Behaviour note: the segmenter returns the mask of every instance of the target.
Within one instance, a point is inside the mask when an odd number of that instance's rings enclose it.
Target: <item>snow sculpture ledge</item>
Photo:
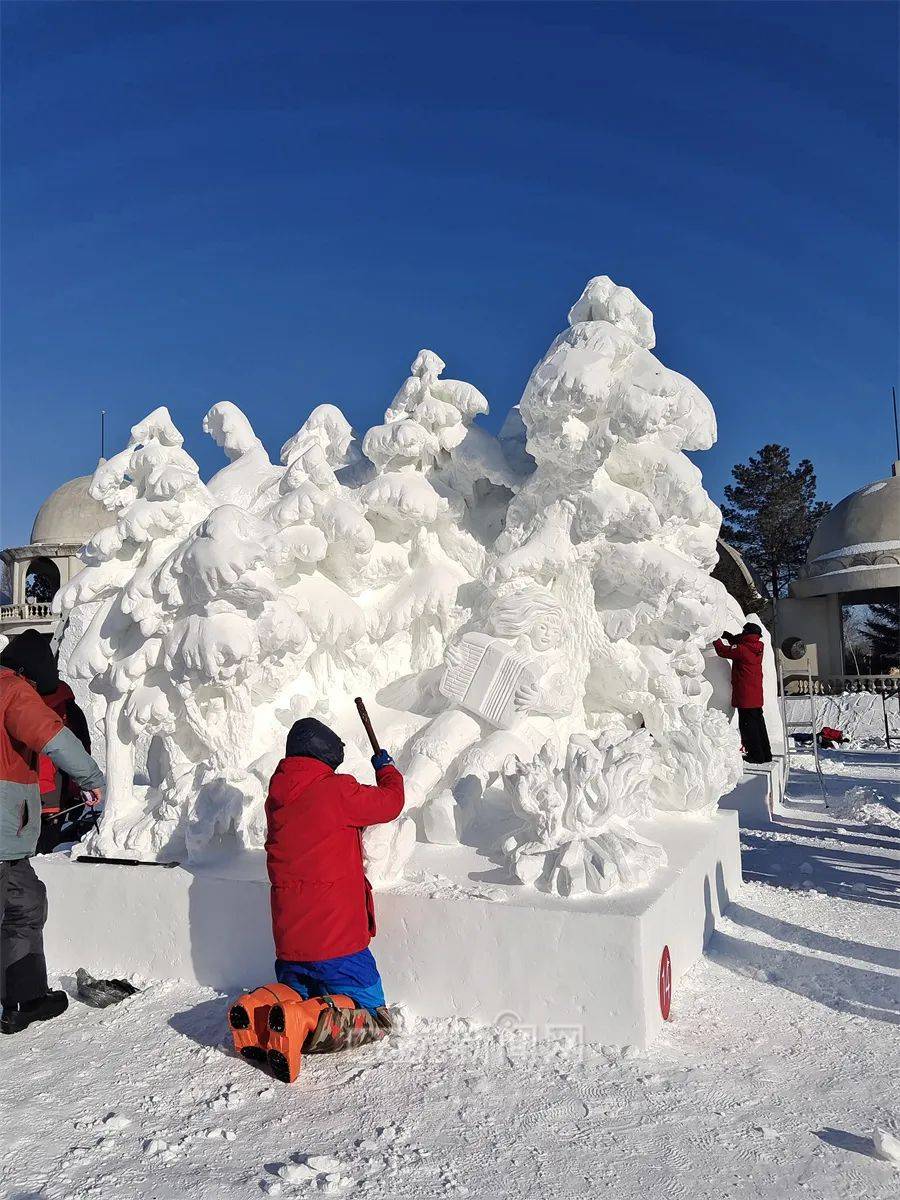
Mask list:
[[[711,706],[703,652],[729,619],[725,589],[710,577],[720,517],[684,451],[708,448],[715,441],[715,415],[702,391],[653,357],[653,316],[630,291],[601,276],[590,281],[496,439],[473,422],[489,405],[470,383],[442,378],[443,360],[422,349],[381,423],[359,440],[336,407],[315,408],[273,464],[244,414],[229,402],[213,406],[203,423],[230,461],[205,485],[164,407],[134,426],[127,448],[97,469],[91,491],[118,519],[84,548],[85,569],[59,594],[61,659],[68,676],[87,682],[107,749],[108,806],[90,851],[115,856],[207,858],[263,845],[265,787],[293,720],[311,714],[335,726],[347,743],[346,769],[366,776],[368,752],[350,698],[365,694],[382,737],[407,775],[409,805],[398,822],[365,835],[369,869],[377,884],[397,881],[418,840],[469,845],[523,883],[567,896],[639,886],[664,862],[663,852],[635,832],[632,823],[661,812],[707,815],[741,775],[739,741],[725,714]]]

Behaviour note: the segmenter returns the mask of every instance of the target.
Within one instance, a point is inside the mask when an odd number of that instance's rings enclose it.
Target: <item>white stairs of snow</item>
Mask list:
[[[769,826],[780,816],[788,815],[789,811],[785,804],[785,794],[788,776],[788,766],[786,754],[775,754],[771,763],[757,764],[745,763],[742,778],[732,791],[721,798],[719,808],[737,811],[741,827],[758,828]],[[804,803],[815,804],[815,799],[808,800]]]

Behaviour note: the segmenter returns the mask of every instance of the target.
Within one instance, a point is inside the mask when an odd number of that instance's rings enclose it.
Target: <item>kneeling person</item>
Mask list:
[[[385,751],[373,757],[377,785],[362,785],[354,777],[335,773],[344,756],[344,743],[331,729],[311,717],[296,722],[287,737],[286,754],[270,781],[266,810],[268,831],[266,845],[278,981],[305,998],[343,996],[353,1001],[358,1010],[336,1009],[331,1022],[307,1041],[306,1051],[333,1049],[383,1035],[390,1027],[381,979],[369,944],[376,931],[372,891],[364,871],[361,836],[364,827],[390,822],[400,815],[404,802],[403,778]],[[343,1025],[346,1038],[334,1040]]]

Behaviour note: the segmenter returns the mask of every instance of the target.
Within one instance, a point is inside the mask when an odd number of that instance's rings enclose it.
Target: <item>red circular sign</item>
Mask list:
[[[663,1020],[669,1020],[672,994],[672,970],[670,953],[668,946],[664,946],[660,962],[658,982],[660,1010]]]

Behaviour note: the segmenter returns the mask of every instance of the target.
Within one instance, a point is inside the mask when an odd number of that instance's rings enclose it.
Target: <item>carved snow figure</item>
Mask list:
[[[439,690],[453,705],[434,719],[412,746],[405,772],[408,809],[420,807],[429,795],[434,796],[422,815],[423,831],[430,841],[456,842],[461,818],[452,789],[462,781],[468,785],[457,798],[471,807],[511,753],[525,759],[552,734],[556,721],[571,714],[576,699],[563,646],[565,614],[553,596],[545,590],[530,586],[500,597],[491,604],[487,616],[488,635],[468,631],[448,648]]]
[[[651,815],[648,784],[651,768],[651,736],[643,730],[614,745],[598,748],[584,734],[571,737],[563,757],[555,743],[549,740],[531,762],[509,761],[504,779],[514,810],[523,820],[522,828],[503,845],[514,876],[522,882],[569,897],[591,892],[604,893],[616,887],[627,888],[646,883],[667,858],[661,847],[636,834],[631,824],[635,819]]]
[[[347,742],[347,769],[362,775],[368,755],[351,697],[366,694],[381,737],[406,769],[411,816],[365,834],[372,882],[399,878],[416,833],[444,842],[463,836],[482,853],[492,853],[511,832],[510,859],[521,877],[564,892],[635,884],[659,861],[628,824],[647,810],[707,812],[740,775],[738,739],[725,714],[710,708],[702,652],[727,623],[727,596],[709,577],[720,517],[684,452],[711,445],[716,425],[709,402],[693,384],[654,359],[652,316],[631,292],[600,276],[589,283],[496,439],[472,422],[488,405],[472,384],[441,378],[444,363],[423,349],[383,419],[359,444],[338,408],[322,404],[283,445],[280,466],[272,463],[244,414],[230,402],[212,406],[203,425],[231,460],[205,486],[164,408],[134,427],[128,448],[96,470],[91,492],[119,517],[84,549],[85,568],[60,594],[62,666],[89,683],[106,742],[110,784],[106,814],[92,849],[135,857],[200,856],[263,844],[265,787],[293,720],[311,714],[340,729]],[[533,757],[550,739],[567,747],[565,761]],[[519,784],[503,780],[504,763],[513,755]]]

